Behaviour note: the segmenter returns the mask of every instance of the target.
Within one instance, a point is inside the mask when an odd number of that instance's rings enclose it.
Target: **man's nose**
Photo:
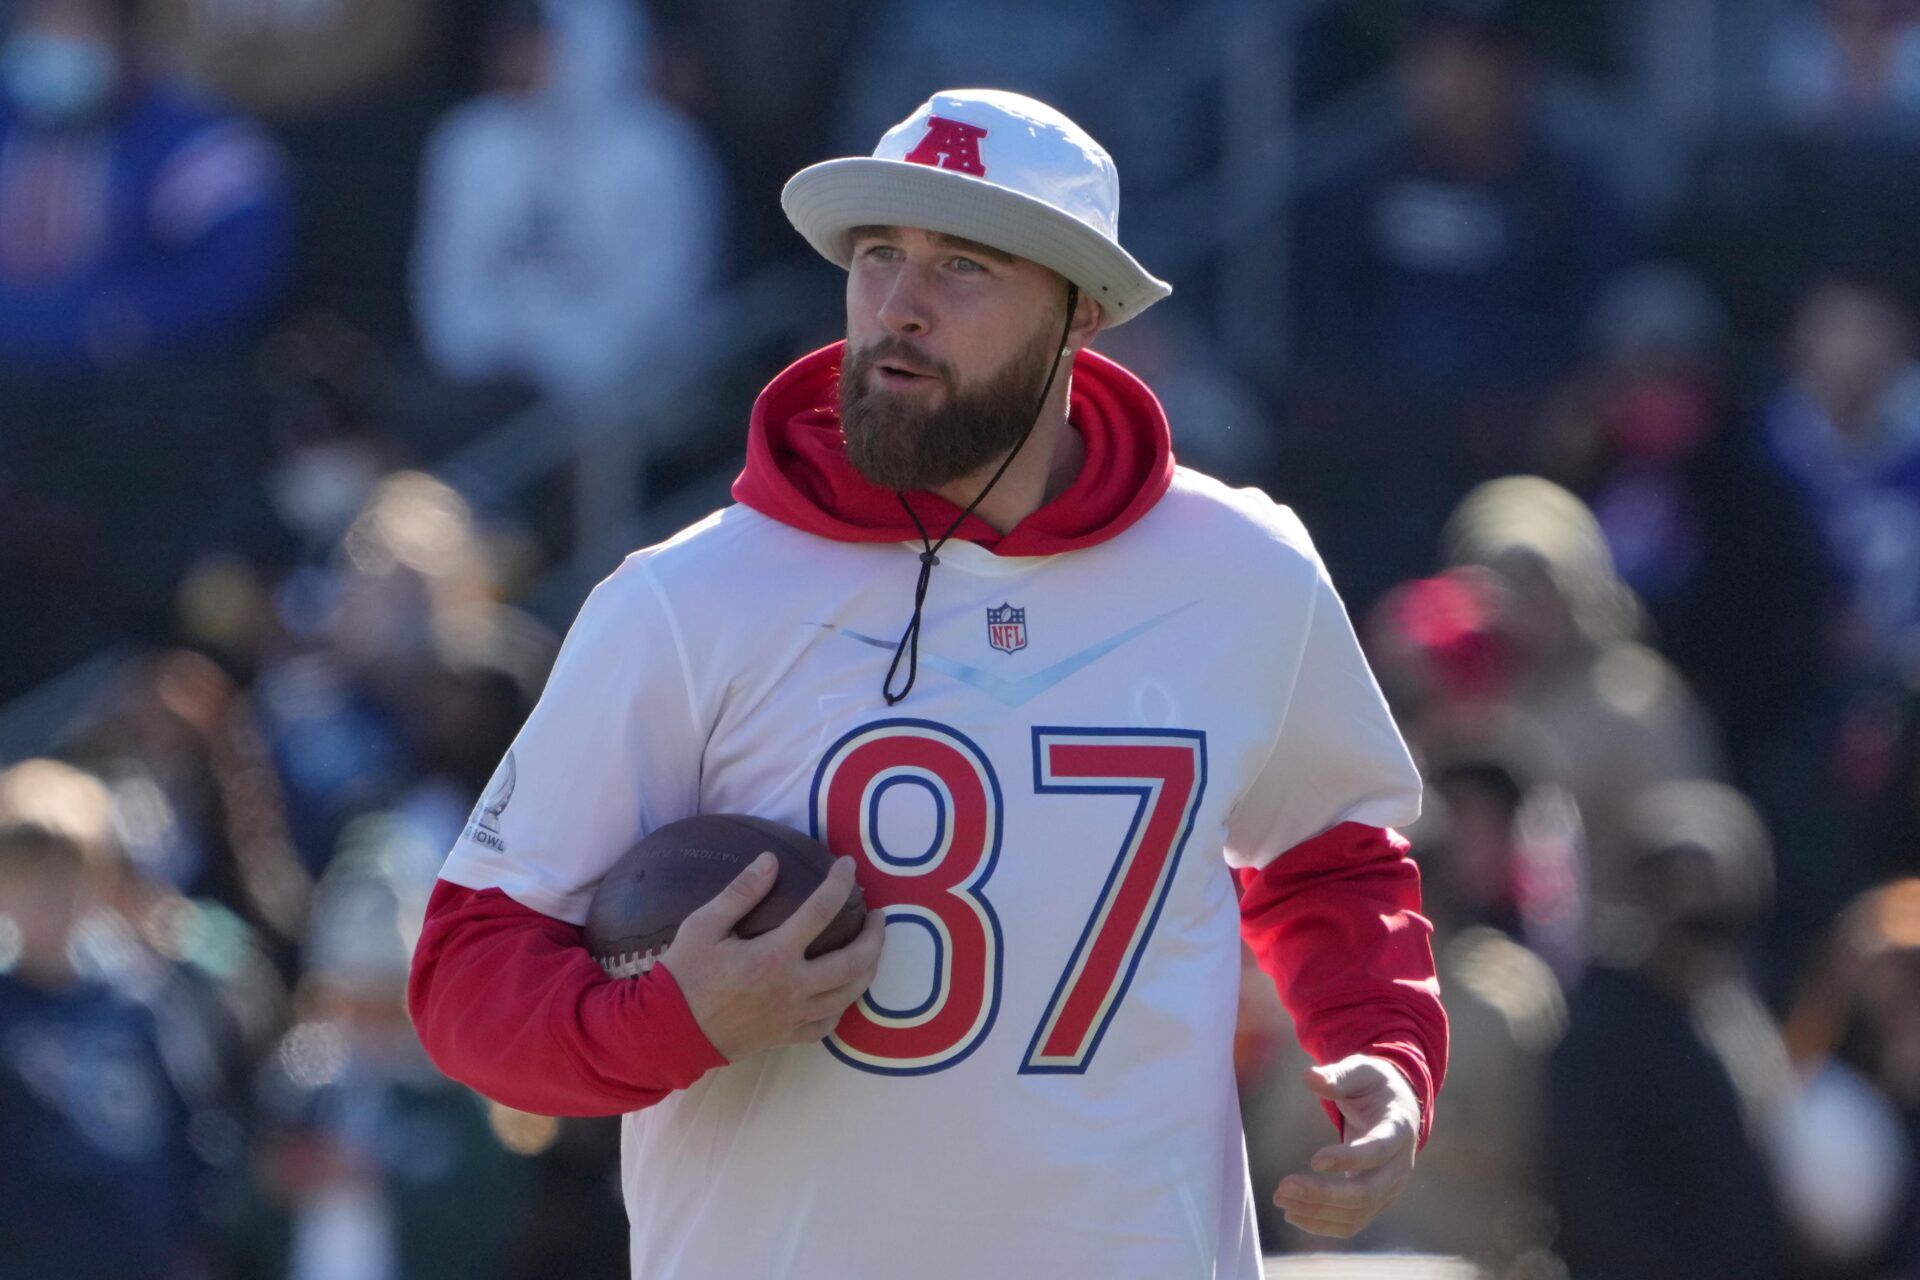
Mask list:
[[[891,333],[920,336],[929,330],[932,319],[926,290],[916,271],[909,268],[900,271],[893,277],[878,312],[878,317]]]

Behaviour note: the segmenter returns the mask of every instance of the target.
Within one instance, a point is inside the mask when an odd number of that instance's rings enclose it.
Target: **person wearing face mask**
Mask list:
[[[1785,1047],[1746,975],[1745,949],[1773,899],[1773,854],[1761,817],[1740,793],[1719,783],[1695,780],[1662,784],[1640,794],[1628,819],[1629,890],[1638,928],[1617,931],[1572,996],[1569,1029],[1550,1059],[1547,1089],[1547,1146],[1559,1235],[1555,1245],[1574,1280],[1611,1276],[1650,1280],[1769,1280],[1784,1275],[1782,1220],[1765,1154],[1792,1085]]]
[[[275,146],[253,125],[148,75],[137,43],[142,0],[20,0],[0,40],[0,371],[79,372],[134,366],[241,338],[275,295],[287,268],[291,213],[283,165]]]

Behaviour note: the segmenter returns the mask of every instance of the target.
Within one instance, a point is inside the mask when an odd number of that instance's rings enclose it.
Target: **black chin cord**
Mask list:
[[[939,564],[938,553],[1000,480],[1034,431],[1067,350],[1067,341],[1079,299],[1078,287],[1070,282],[1068,287],[1066,320],[1056,356],[1026,430],[987,483],[936,543],[931,540],[927,530],[902,493],[896,490],[896,495],[920,535],[923,544],[911,618],[898,644],[883,685],[883,696],[890,707],[907,697],[917,678],[917,651],[924,601],[928,591],[932,570]],[[908,664],[906,683],[897,694],[891,689],[904,654]]]

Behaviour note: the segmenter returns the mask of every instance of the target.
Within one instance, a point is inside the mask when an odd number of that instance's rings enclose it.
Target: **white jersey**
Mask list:
[[[442,875],[578,924],[606,869],[646,831],[693,813],[750,812],[812,833],[859,861],[862,888],[889,919],[879,977],[826,1041],[745,1057],[624,1121],[623,1176],[636,1278],[682,1280],[728,1277],[1257,1277],[1259,1261],[1231,1054],[1240,967],[1237,898],[1228,866],[1258,866],[1341,821],[1400,826],[1418,816],[1419,781],[1339,601],[1298,520],[1266,497],[1181,470],[1168,493],[1130,528],[1092,547],[1051,556],[999,557],[968,542],[944,546],[925,605],[917,682],[906,701],[889,708],[880,684],[912,604],[918,546],[828,541],[737,505],[626,561],[585,604],[539,702]]]

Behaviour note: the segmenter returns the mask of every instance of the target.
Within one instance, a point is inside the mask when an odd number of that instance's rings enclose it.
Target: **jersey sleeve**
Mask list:
[[[1421,781],[1329,576],[1316,557],[1309,605],[1310,616],[1278,734],[1266,763],[1229,814],[1226,846],[1229,863],[1236,868],[1260,868],[1298,844],[1345,822],[1377,827],[1405,826],[1420,813]]]
[[[490,782],[441,871],[441,878],[471,889],[497,888],[534,911],[578,925],[584,922],[592,892],[611,865],[647,831],[697,811],[699,770],[705,735],[697,726],[689,669],[673,615],[644,558],[636,555],[592,592],[563,644],[544,692]]]
[[[1420,878],[1405,841],[1390,828],[1412,822],[1420,811],[1421,781],[1325,568],[1316,559],[1307,631],[1278,737],[1263,769],[1229,815],[1226,851],[1242,885],[1240,932],[1291,1016],[1302,1047],[1320,1064],[1362,1052],[1390,1061],[1408,1080],[1421,1104],[1420,1142],[1426,1142],[1447,1060],[1448,1030],[1431,949],[1431,925],[1421,914]],[[1344,1130],[1341,1113],[1326,1105],[1333,1122]]]
[[[1419,1143],[1428,1139],[1449,1055],[1449,1024],[1442,1004],[1431,944],[1431,923],[1421,915],[1420,877],[1404,839],[1386,829],[1345,822],[1292,849],[1263,868],[1241,870],[1241,934],[1293,1021],[1298,1042],[1314,1061],[1324,1064],[1362,1053],[1391,1062],[1409,1082],[1421,1107]],[[1344,1116],[1329,1102],[1327,1114],[1344,1133]]]
[[[643,1109],[726,1063],[699,1026],[675,978],[664,964],[632,979],[608,978],[587,954],[577,927],[534,911],[495,889],[475,891],[444,880],[433,890],[410,972],[407,1000],[417,1033],[432,1060],[446,1075],[509,1107],[545,1115],[615,1115]]]
[[[698,1025],[673,974],[663,964],[636,978],[612,980],[587,956],[580,929],[595,886],[615,861],[647,830],[695,811],[703,734],[697,728],[687,662],[672,612],[642,558],[634,557],[593,592],[563,644],[546,689],[485,791],[444,867],[428,908],[409,977],[409,1008],[422,1044],[441,1071],[499,1102],[525,1110],[564,1115],[620,1114],[650,1105],[725,1062]]]

